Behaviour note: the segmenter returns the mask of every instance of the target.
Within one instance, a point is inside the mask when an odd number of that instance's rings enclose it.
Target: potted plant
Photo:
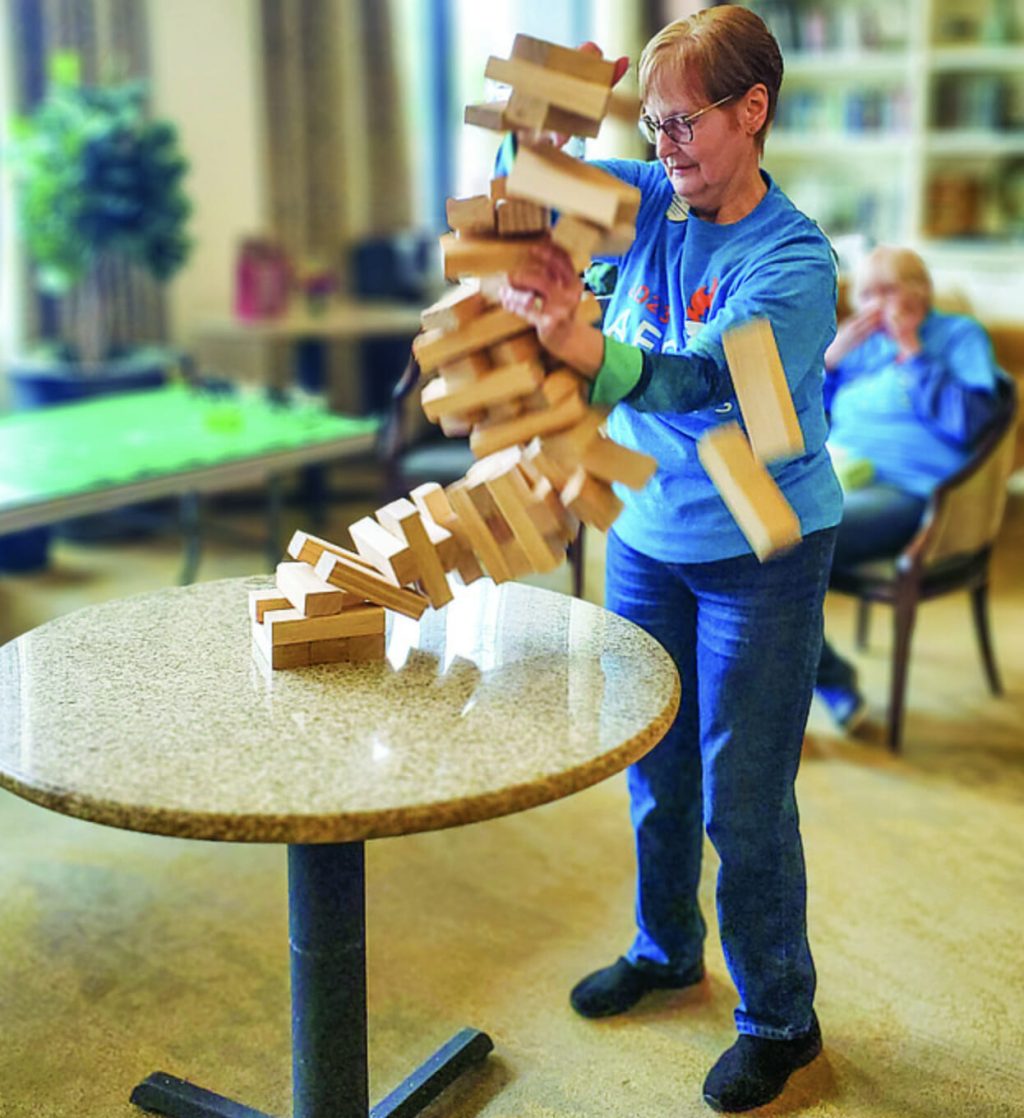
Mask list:
[[[77,56],[59,53],[51,62],[48,95],[30,114],[13,122],[6,159],[13,173],[20,232],[40,290],[60,299],[62,338],[44,340],[29,360],[16,362],[10,371],[15,405],[50,402],[130,387],[161,381],[169,354],[149,347],[118,348],[111,330],[113,268],[123,261],[163,282],[175,274],[187,259],[190,243],[185,227],[191,208],[182,186],[187,167],[172,124],[146,117],[144,84],[136,82],[90,87],[79,83]],[[33,382],[41,398],[32,400]]]

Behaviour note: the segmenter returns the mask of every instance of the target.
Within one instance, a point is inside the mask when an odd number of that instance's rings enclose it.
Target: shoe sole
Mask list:
[[[719,1100],[707,1094],[702,1095],[703,1101],[713,1110],[719,1113],[744,1113],[767,1105],[780,1097],[794,1074],[801,1069],[810,1065],[823,1051],[823,1046],[820,1041],[815,1050],[808,1055],[805,1059],[795,1065],[783,1085],[777,1093],[769,1097],[740,1108],[728,1108],[722,1105]]]

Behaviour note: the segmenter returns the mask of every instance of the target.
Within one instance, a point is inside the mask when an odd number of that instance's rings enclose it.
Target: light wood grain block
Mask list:
[[[324,551],[347,555],[351,554],[345,547],[318,537],[301,530],[296,530],[293,535],[286,551],[292,558],[308,563],[314,567]],[[359,557],[359,562],[369,569],[374,569],[371,564]]]
[[[499,584],[514,577],[499,542],[494,536],[484,517],[478,510],[471,497],[466,481],[458,481],[447,487],[446,493],[460,525],[474,552],[493,581]]]
[[[589,474],[608,483],[619,482],[634,490],[642,489],[657,470],[657,462],[653,457],[628,448],[603,435],[590,441],[582,456],[581,464]]]
[[[543,366],[535,361],[526,361],[494,370],[471,382],[455,387],[451,386],[446,378],[441,376],[427,384],[422,391],[421,400],[424,413],[429,420],[436,422],[446,415],[462,415],[475,409],[486,408],[527,395],[539,387],[545,379]]]
[[[460,199],[450,198],[446,200],[446,216],[449,227],[458,233],[489,233],[495,230],[495,213],[493,204],[488,195],[479,195]]]
[[[454,331],[482,313],[488,308],[488,304],[479,288],[479,284],[472,281],[464,281],[454,287],[432,305],[421,312],[420,321],[424,330],[437,330],[443,333]]]
[[[581,466],[574,473],[560,492],[561,500],[570,511],[582,521],[600,531],[607,531],[621,512],[623,506],[621,501],[614,493],[609,485],[590,476]]]
[[[450,333],[434,332],[419,335],[413,343],[413,351],[422,370],[427,372],[463,358],[478,351],[532,329],[525,319],[502,308],[492,308]]]
[[[513,420],[494,424],[477,424],[470,433],[470,447],[475,457],[482,457],[514,444],[525,444],[536,436],[563,430],[579,422],[587,413],[587,406],[580,395],[574,392],[566,395],[560,402],[543,410],[528,412]]]
[[[417,487],[409,494],[428,526],[432,523],[450,535],[454,545],[450,550],[450,560],[442,556],[446,571],[455,570],[467,586],[484,575],[475,555],[469,536],[461,525],[446,492],[438,483],[430,482]]]
[[[551,230],[551,240],[569,255],[577,272],[584,271],[605,235],[605,231],[602,227],[573,214],[563,214]]]
[[[255,622],[262,623],[264,615],[268,610],[278,610],[294,608],[291,601],[276,589],[257,590],[249,591],[248,598],[250,619]]]
[[[476,483],[466,482],[466,490],[474,506],[486,524],[492,537],[497,543],[501,550],[504,561],[513,579],[531,572],[532,566],[511,528],[484,482]]]
[[[541,355],[541,348],[539,340],[535,332],[531,330],[491,346],[487,352],[490,359],[495,367],[526,361],[538,360]]]
[[[573,214],[609,231],[622,220],[621,214],[639,205],[639,192],[608,173],[574,158],[550,146],[533,148],[525,147],[521,149],[507,178],[507,190],[510,197],[522,197],[558,210],[563,214]]]
[[[770,321],[759,317],[726,331],[722,335],[723,346],[749,440],[755,455],[765,463],[800,456],[804,451],[804,441]]]
[[[418,510],[412,501],[406,498],[400,498],[378,509],[376,515],[378,520],[386,530],[403,539],[411,548],[418,567],[420,588],[425,592],[433,608],[438,609],[450,602],[453,597],[441,559]]]
[[[265,612],[262,624],[264,631],[269,632],[272,645],[307,643],[312,641],[352,636],[359,636],[384,632],[385,612],[379,604],[361,604],[349,608],[338,614],[316,617],[304,617],[297,609],[290,609]]]
[[[501,175],[491,179],[489,185],[489,193],[493,202],[507,198],[507,175]]]
[[[531,507],[534,503],[533,494],[515,465],[503,472],[489,478],[485,483],[487,489],[525,554],[534,571],[545,572],[557,568],[564,559],[564,550],[559,546],[552,546],[537,525],[531,513]]]
[[[551,104],[543,98],[530,94],[524,89],[512,89],[503,113],[504,123],[512,130],[542,130]]]
[[[515,37],[511,53],[512,57],[611,89],[614,77],[615,63],[587,51],[566,47],[519,32]]]
[[[528,260],[532,247],[546,239],[547,234],[514,238],[467,235],[459,237],[449,233],[441,236],[439,240],[446,279],[453,280],[466,276],[484,276],[496,273],[507,273],[515,270]]]
[[[507,198],[498,200],[495,204],[495,218],[497,231],[500,236],[509,236],[539,233],[549,229],[551,218],[550,210],[533,202],[520,199]]]
[[[488,373],[495,367],[495,363],[491,355],[492,349],[479,350],[441,366],[438,371],[450,386],[460,386],[479,380],[483,374]]]
[[[754,454],[739,424],[731,423],[712,429],[698,441],[697,448],[700,460],[757,557],[762,560],[793,546],[802,539],[799,519],[764,465]]]
[[[332,585],[358,595],[368,601],[418,620],[429,605],[428,598],[416,591],[397,586],[366,565],[359,555],[349,552],[324,551],[315,565],[317,574]]]
[[[312,565],[304,561],[278,563],[275,580],[279,591],[286,597],[291,606],[307,617],[327,616],[339,613],[351,606],[358,604],[358,600],[331,586],[317,576]]]
[[[307,666],[310,664],[310,649],[309,642],[290,644],[279,644],[275,646],[272,642],[270,630],[263,624],[251,621],[251,635],[253,646],[257,652],[273,670],[289,669]]]
[[[587,80],[518,58],[505,60],[491,55],[485,66],[485,77],[510,86],[514,89],[553,106],[599,122],[607,111],[610,98],[610,86]]]
[[[589,138],[595,138],[600,134],[601,122],[548,104],[541,128],[544,131],[550,131]],[[514,131],[515,124],[507,112],[511,97],[491,102],[467,105],[464,112],[464,123],[500,132]]]
[[[463,118],[465,124],[501,132],[508,131],[505,115],[505,111],[507,107],[507,98],[490,102],[469,104],[465,106]]]
[[[408,544],[390,533],[371,517],[363,517],[349,526],[349,532],[358,554],[375,568],[377,572],[397,586],[413,583],[420,577],[417,560]]]

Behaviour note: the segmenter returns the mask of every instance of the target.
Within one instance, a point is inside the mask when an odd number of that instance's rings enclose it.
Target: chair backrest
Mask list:
[[[922,528],[904,551],[900,564],[903,569],[913,566],[923,570],[955,557],[976,555],[989,547],[994,542],[1003,518],[1007,496],[1007,482],[1014,465],[1018,403],[1015,381],[1007,376],[1000,376],[998,386],[1001,403],[999,413],[964,466],[938,487],[931,498]]]

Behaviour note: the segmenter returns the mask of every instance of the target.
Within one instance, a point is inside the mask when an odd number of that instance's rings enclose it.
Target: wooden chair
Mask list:
[[[863,649],[867,643],[870,603],[882,602],[894,608],[894,643],[888,719],[888,744],[893,753],[900,749],[909,654],[918,603],[961,590],[970,593],[974,625],[984,668],[992,694],[1003,693],[991,641],[988,612],[989,565],[992,548],[1004,515],[1008,479],[1013,467],[1018,400],[1016,386],[1010,377],[1000,377],[999,390],[1002,405],[997,418],[982,437],[967,463],[935,490],[928,503],[921,528],[899,555],[843,569],[832,569],[829,589],[858,598],[857,647]]]
[[[475,460],[469,448],[468,440],[445,437],[438,427],[426,420],[419,403],[419,394],[415,391],[420,381],[420,371],[414,357],[410,355],[407,365],[392,394],[390,405],[378,439],[378,454],[384,469],[385,500],[391,500],[403,496],[422,483],[432,481],[447,485],[462,478]],[[582,598],[583,582],[583,524],[567,550],[567,558],[571,568],[573,595]]]

